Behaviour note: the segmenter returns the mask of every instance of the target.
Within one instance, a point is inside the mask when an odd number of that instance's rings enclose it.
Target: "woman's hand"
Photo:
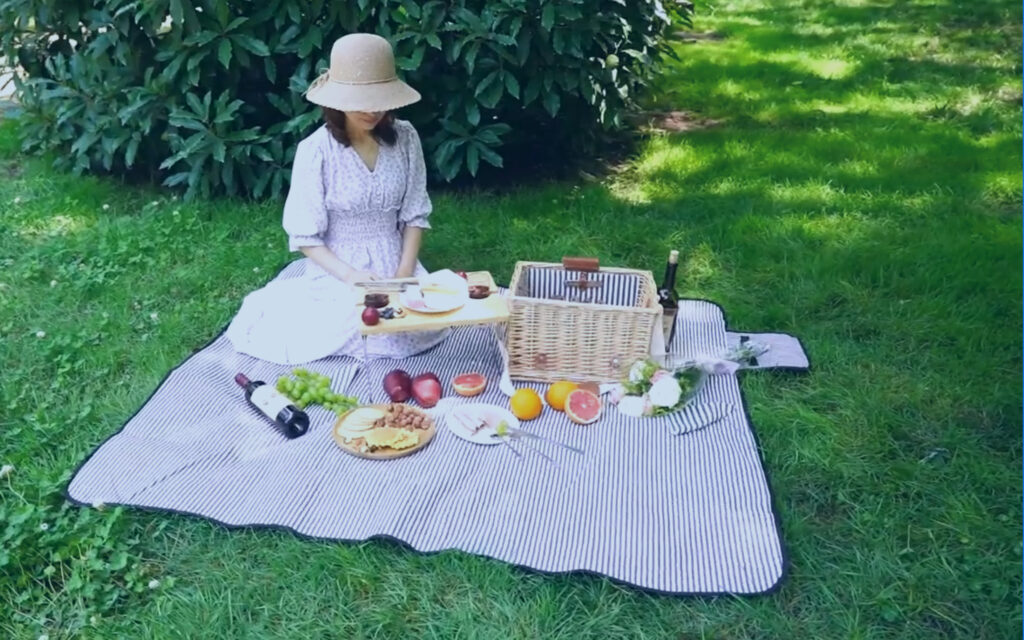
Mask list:
[[[418,253],[420,248],[423,230],[422,228],[406,226],[403,231],[403,244],[402,251],[398,268],[395,274],[395,278],[405,278],[412,277],[415,273],[417,266]]]
[[[409,267],[399,266],[394,275],[394,278],[398,279],[405,278],[411,278],[415,273],[415,266]]]
[[[378,280],[378,275],[368,271],[355,269],[340,259],[329,249],[325,246],[301,247],[300,251],[315,263],[336,278],[350,285],[359,282]]]
[[[343,279],[347,283],[351,285],[361,282],[366,282],[378,280],[378,277],[372,272],[364,270],[350,270]]]

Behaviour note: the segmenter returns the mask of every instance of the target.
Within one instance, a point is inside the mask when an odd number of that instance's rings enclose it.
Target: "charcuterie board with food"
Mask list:
[[[362,458],[386,460],[409,455],[427,446],[436,434],[436,427],[431,416],[414,406],[398,403],[361,406],[341,415],[335,423],[332,433],[335,441],[342,450]]]

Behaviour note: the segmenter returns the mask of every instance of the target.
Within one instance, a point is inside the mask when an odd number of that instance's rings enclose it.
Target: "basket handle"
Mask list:
[[[565,300],[570,302],[570,289],[576,289],[579,302],[597,303],[597,293],[593,290],[602,288],[604,282],[598,278],[591,280],[587,274],[599,273],[600,267],[599,259],[595,257],[573,257],[567,256],[562,259],[563,270],[580,272],[580,280],[567,280],[565,284],[566,288]]]
[[[595,272],[599,271],[600,265],[599,259],[595,257],[576,257],[566,256],[562,258],[562,265],[565,270],[570,271]]]

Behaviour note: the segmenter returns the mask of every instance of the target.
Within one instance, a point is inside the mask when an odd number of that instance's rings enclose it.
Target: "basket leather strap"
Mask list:
[[[562,265],[565,270],[570,271],[596,272],[599,271],[600,265],[599,259],[595,257],[573,257],[567,256],[562,258]]]

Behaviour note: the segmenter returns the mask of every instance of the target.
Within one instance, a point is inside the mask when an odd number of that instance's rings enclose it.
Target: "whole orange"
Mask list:
[[[564,411],[565,403],[566,399],[570,392],[578,388],[578,384],[567,381],[560,381],[552,384],[547,391],[545,398],[548,405],[552,408],[559,411]]]
[[[540,414],[542,410],[542,404],[540,396],[533,390],[528,388],[516,390],[510,399],[510,408],[512,413],[520,420],[531,420],[537,418]]]

